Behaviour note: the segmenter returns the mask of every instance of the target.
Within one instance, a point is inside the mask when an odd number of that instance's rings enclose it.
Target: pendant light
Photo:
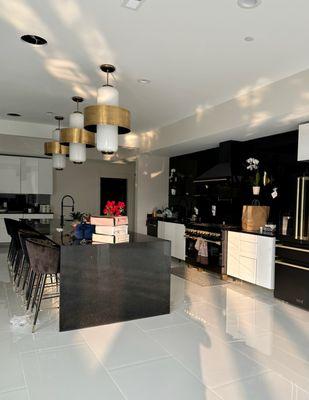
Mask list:
[[[65,168],[66,164],[66,156],[68,156],[69,151],[68,147],[61,145],[59,141],[60,137],[60,127],[61,121],[65,118],[61,116],[55,116],[55,118],[58,122],[58,128],[53,131],[52,136],[53,141],[52,142],[48,142],[44,143],[45,155],[52,156],[52,158],[53,168],[57,170],[62,170]]]
[[[86,160],[86,147],[95,147],[95,141],[94,134],[90,132],[84,131],[84,118],[83,114],[79,110],[79,103],[83,102],[84,99],[81,97],[75,96],[71,98],[76,104],[77,108],[76,111],[70,114],[69,123],[69,128],[65,128],[61,129],[60,136],[60,142],[62,145],[69,146],[69,157],[72,162],[76,164],[83,164]]]
[[[123,108],[119,107],[119,94],[117,89],[110,84],[109,79],[109,74],[114,73],[116,69],[115,66],[108,64],[103,64],[100,68],[107,76],[106,84],[98,89],[97,98],[97,105],[90,106],[86,107],[84,112],[85,118],[85,129],[92,132],[96,132],[96,148],[104,154],[114,154],[118,149],[118,134],[130,133],[130,112]]]

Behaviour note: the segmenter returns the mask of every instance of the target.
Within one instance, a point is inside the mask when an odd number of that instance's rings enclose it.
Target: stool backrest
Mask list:
[[[60,247],[54,244],[50,241],[47,241],[43,239],[28,238],[26,241],[26,245],[30,263],[30,267],[34,272],[44,274],[54,274],[59,272],[60,268]]]

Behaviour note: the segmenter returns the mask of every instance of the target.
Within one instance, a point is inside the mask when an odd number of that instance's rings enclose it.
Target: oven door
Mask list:
[[[204,239],[207,243],[208,251],[208,256],[206,261],[205,258],[199,256],[198,251],[195,247],[197,238],[193,237],[186,236],[186,262],[191,265],[207,269],[208,270],[219,273],[221,274],[222,270],[222,245],[220,241]]]
[[[309,309],[309,267],[304,266],[280,259],[277,259],[275,265],[275,284],[274,295],[275,297],[288,302],[297,306],[307,309]]]

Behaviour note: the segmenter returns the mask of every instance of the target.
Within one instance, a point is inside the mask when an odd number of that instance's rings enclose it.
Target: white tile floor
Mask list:
[[[24,314],[21,298],[13,292],[6,264],[6,250],[3,246],[0,250],[0,400],[74,399],[143,400],[216,400],[221,399],[236,400],[309,400],[309,313],[276,300],[270,292],[251,286],[232,283],[215,287],[201,287],[172,275],[172,313],[169,315],[64,333],[57,332],[58,309],[46,308],[40,314],[38,331],[33,335],[29,326],[13,329],[9,321],[12,316]],[[49,307],[56,306],[55,302],[44,305]]]

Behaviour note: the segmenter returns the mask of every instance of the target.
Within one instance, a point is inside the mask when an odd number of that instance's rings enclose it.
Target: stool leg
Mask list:
[[[42,279],[40,280],[42,281],[38,296],[38,301],[36,305],[36,310],[34,318],[32,332],[34,333],[37,320],[40,309],[40,307],[44,291],[46,279],[46,274],[44,274]]]
[[[36,286],[32,300],[31,311],[32,312],[34,308],[40,287],[41,282],[42,278],[42,274],[38,274],[36,285]]]
[[[33,289],[36,276],[36,275],[32,270],[31,273],[29,283],[27,290],[27,296],[26,294],[27,304],[26,309],[28,310],[30,305],[32,294]]]

